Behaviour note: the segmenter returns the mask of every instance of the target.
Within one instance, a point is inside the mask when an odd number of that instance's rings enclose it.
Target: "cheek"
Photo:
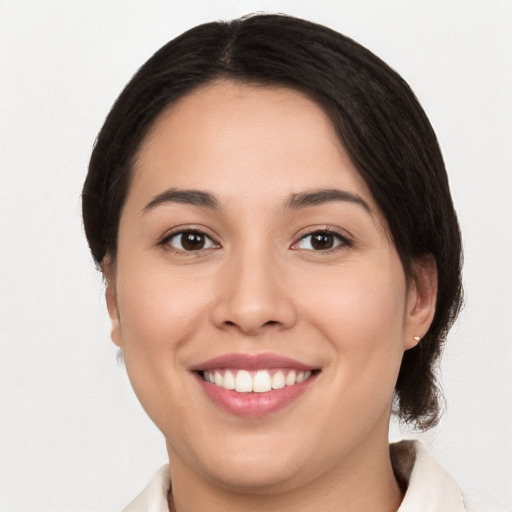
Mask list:
[[[154,268],[150,271],[140,271],[140,269],[129,267],[123,271],[123,275],[128,277],[118,284],[118,300],[124,348],[132,349],[134,345],[138,345],[147,350],[159,347],[171,347],[186,339],[194,326],[198,315],[202,309],[202,305],[208,301],[208,293],[206,289],[199,287],[197,282],[190,282],[185,276],[163,269]]]
[[[150,415],[156,388],[164,395],[178,390],[183,366],[180,361],[181,347],[188,344],[197,331],[199,319],[208,317],[204,313],[208,300],[207,291],[168,271],[160,271],[154,267],[149,271],[140,271],[146,266],[142,265],[137,268],[130,266],[120,267],[118,274],[124,278],[118,281],[117,291],[120,320],[121,347],[123,351],[126,368],[133,387],[141,402]]]
[[[405,279],[400,262],[393,259],[381,268],[377,266],[368,266],[362,271],[354,267],[350,272],[345,269],[332,273],[322,281],[318,281],[313,289],[309,288],[307,305],[303,306],[308,312],[309,321],[330,341],[332,355],[332,364],[336,369],[338,379],[343,380],[342,388],[356,389],[360,395],[379,392],[379,386],[386,397],[391,393],[395,384],[403,353],[403,349],[406,291]]]

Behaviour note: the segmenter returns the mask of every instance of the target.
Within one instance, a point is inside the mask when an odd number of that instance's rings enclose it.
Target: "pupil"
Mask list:
[[[198,233],[183,233],[181,241],[183,248],[190,251],[202,249],[205,243],[205,236]]]
[[[333,235],[328,234],[324,233],[318,233],[313,235],[311,243],[313,248],[319,250],[323,250],[332,248],[334,243],[334,239]]]

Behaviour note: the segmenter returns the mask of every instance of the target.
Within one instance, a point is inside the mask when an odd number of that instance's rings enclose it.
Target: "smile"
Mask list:
[[[250,371],[243,369],[211,369],[207,371],[203,371],[201,376],[206,381],[214,385],[227,390],[233,390],[239,393],[265,393],[291,386],[304,382],[312,376],[312,371],[295,370],[291,369],[260,369],[256,371]]]
[[[233,353],[216,357],[193,366],[190,369],[196,380],[209,402],[232,415],[248,418],[261,418],[275,413],[300,401],[300,397],[313,386],[322,369],[282,355],[269,353],[253,354]]]

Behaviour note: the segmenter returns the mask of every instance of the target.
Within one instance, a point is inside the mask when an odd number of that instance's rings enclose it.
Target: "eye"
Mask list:
[[[170,246],[179,251],[189,252],[200,251],[206,249],[216,248],[219,246],[208,236],[200,231],[188,230],[175,233],[163,240],[162,245]]]
[[[292,247],[292,249],[296,249],[318,251],[327,251],[343,245],[349,246],[350,242],[346,238],[339,234],[328,231],[316,231],[304,236],[296,243]]]

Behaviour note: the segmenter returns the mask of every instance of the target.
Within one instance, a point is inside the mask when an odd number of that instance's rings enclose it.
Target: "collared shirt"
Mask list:
[[[402,441],[390,445],[391,460],[397,479],[407,487],[404,498],[397,512],[466,512],[462,496],[457,484],[454,480],[436,461],[420,441]],[[160,468],[144,489],[122,512],[168,512],[167,494],[170,484],[170,475],[169,466],[165,465]]]

